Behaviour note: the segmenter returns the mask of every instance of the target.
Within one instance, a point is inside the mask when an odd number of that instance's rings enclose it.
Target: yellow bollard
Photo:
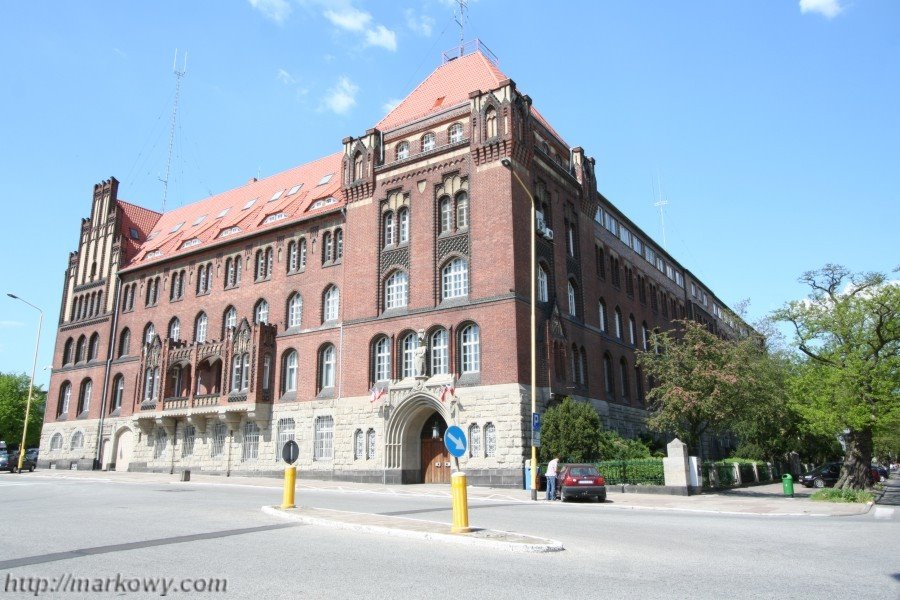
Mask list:
[[[295,494],[296,472],[296,467],[290,466],[285,468],[284,482],[283,499],[281,507],[283,509],[295,508]]]
[[[452,508],[453,522],[451,530],[452,533],[467,533],[471,531],[468,522],[468,513],[466,481],[466,475],[462,472],[454,472],[451,478]]]

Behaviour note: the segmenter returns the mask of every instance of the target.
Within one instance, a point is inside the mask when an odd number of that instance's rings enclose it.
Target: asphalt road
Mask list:
[[[6,518],[0,521],[0,597],[93,598],[113,597],[158,598],[163,592],[129,592],[122,583],[136,578],[184,580],[227,579],[227,592],[195,594],[169,590],[166,597],[281,598],[521,598],[525,595],[546,598],[900,598],[900,556],[897,552],[900,523],[897,519],[878,520],[873,514],[849,517],[748,516],[611,509],[610,505],[517,502],[503,499],[470,501],[470,525],[524,533],[563,541],[566,551],[546,554],[523,554],[292,524],[261,513],[260,506],[281,501],[272,489],[234,485],[135,483],[0,474],[0,496]],[[408,493],[397,492],[301,490],[300,505],[362,512],[392,514],[450,523],[448,498]],[[52,593],[34,590],[44,578],[72,584],[71,577],[111,581],[110,591]],[[11,585],[31,585],[25,593],[12,592]]]

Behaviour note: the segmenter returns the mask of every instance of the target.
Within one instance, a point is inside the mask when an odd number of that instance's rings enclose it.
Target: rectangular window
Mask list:
[[[333,457],[333,429],[334,425],[333,418],[329,416],[319,416],[315,422],[314,455],[314,460],[331,460]]]

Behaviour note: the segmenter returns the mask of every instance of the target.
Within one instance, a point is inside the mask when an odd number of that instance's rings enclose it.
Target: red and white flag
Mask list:
[[[373,403],[377,401],[383,397],[386,393],[386,389],[382,388],[378,388],[377,386],[373,386],[370,391],[371,395],[371,402]]]
[[[455,394],[455,389],[454,384],[444,384],[441,388],[439,399],[443,404],[448,394],[452,398]]]

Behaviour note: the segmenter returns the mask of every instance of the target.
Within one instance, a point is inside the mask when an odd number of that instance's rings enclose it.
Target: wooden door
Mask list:
[[[451,478],[450,457],[445,447],[442,439],[424,439],[421,441],[422,449],[421,453],[422,459],[422,465],[423,483],[450,483]]]

